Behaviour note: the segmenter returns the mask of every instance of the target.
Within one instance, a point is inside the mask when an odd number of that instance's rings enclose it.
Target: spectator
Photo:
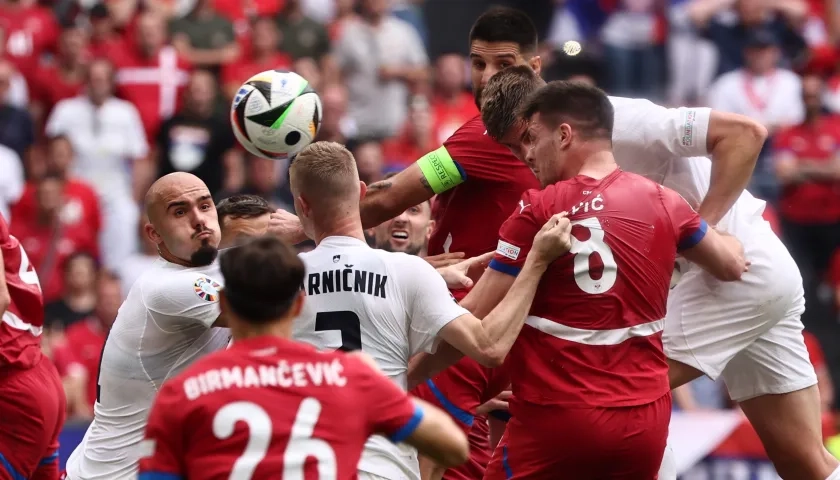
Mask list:
[[[218,197],[224,192],[236,192],[243,186],[245,176],[242,150],[238,148],[227,117],[219,117],[214,114],[215,101],[218,93],[215,79],[209,72],[200,70],[192,74],[187,90],[183,110],[162,124],[157,139],[157,151],[158,177],[177,171],[189,172],[201,178],[207,185],[213,197]]]
[[[133,103],[139,112],[149,143],[153,142],[162,121],[170,117],[177,111],[179,98],[189,79],[190,65],[171,45],[167,44],[167,32],[163,17],[159,14],[147,12],[138,16],[136,28],[135,44],[123,49],[119,55],[113,59],[117,69],[116,82],[119,96]]]
[[[367,141],[360,144],[353,149],[353,154],[356,161],[360,179],[369,185],[383,178],[385,165],[382,145],[376,141]]]
[[[402,133],[397,137],[386,140],[382,145],[382,153],[386,162],[385,171],[399,171],[405,168],[427,153],[435,149],[443,142],[436,140],[433,122],[433,114],[424,97],[417,97],[412,105],[408,121],[404,127]]]
[[[32,119],[29,113],[23,108],[15,106],[8,101],[12,81],[16,74],[14,67],[9,61],[0,58],[0,144],[12,149],[21,159],[25,158],[28,150],[34,143],[35,137]]]
[[[285,0],[213,0],[213,5],[215,9],[219,14],[233,22],[235,32],[238,38],[241,40],[248,36],[251,28],[250,22],[255,18],[262,17],[276,18]],[[244,48],[248,45],[242,45]]]
[[[341,37],[344,26],[350,23],[360,21],[360,18],[355,9],[355,0],[335,0],[334,4],[335,8],[335,16],[329,24],[328,31],[329,39],[334,42],[338,40]]]
[[[63,179],[63,196],[65,207],[69,213],[64,219],[69,223],[81,223],[80,228],[85,228],[98,238],[101,231],[101,210],[95,190],[86,182],[71,175],[70,168],[73,161],[73,149],[68,137],[61,135],[48,139],[45,160],[45,170]],[[12,208],[12,216],[19,216],[23,218],[31,218],[35,216],[37,211],[37,181],[28,181],[19,200]]]
[[[70,26],[61,31],[57,54],[51,62],[39,65],[32,79],[32,104],[30,108],[35,118],[35,122],[40,128],[47,117],[57,103],[61,100],[74,97],[82,93],[86,68],[86,58],[87,38],[86,34],[79,26]]]
[[[11,221],[11,211],[10,206],[18,202],[24,190],[24,172],[21,160],[17,153],[7,147],[0,145],[0,181],[0,213],[7,221]]]
[[[87,317],[93,312],[96,301],[96,280],[98,267],[95,260],[88,252],[76,252],[67,257],[62,266],[63,286],[61,297],[45,305],[45,327],[55,330],[65,330],[70,326]]]
[[[126,297],[135,281],[156,261],[160,258],[157,245],[149,239],[145,231],[145,225],[149,223],[148,217],[144,213],[141,217],[138,227],[138,234],[140,246],[140,250],[126,258],[121,263],[119,269],[119,274],[122,284],[123,297]]]
[[[833,252],[840,244],[840,117],[822,112],[823,81],[819,77],[809,76],[803,81],[803,96],[806,107],[806,120],[800,125],[781,130],[775,141],[775,160],[776,174],[783,187],[780,202],[780,212],[786,244],[801,270],[805,284],[806,300],[810,304],[817,301],[815,290],[824,277]]]
[[[192,11],[184,17],[173,21],[169,28],[172,36],[172,43],[180,55],[193,65],[212,68],[214,72],[218,73],[218,69],[222,66],[236,61],[240,54],[240,49],[237,43],[233,25],[231,21],[221,16],[214,10],[212,0],[196,0]]]
[[[784,54],[783,58],[789,63],[791,59],[800,56],[806,44],[798,32],[806,19],[808,8],[806,3],[801,0],[694,0],[689,6],[689,15],[697,28],[716,45],[719,56],[718,74],[723,74],[742,67],[745,61],[743,57],[744,47],[748,42],[749,32],[757,28],[762,28],[772,31],[779,40]]]
[[[78,251],[93,253],[97,252],[96,235],[74,218],[79,213],[68,207],[63,194],[64,181],[59,175],[49,174],[39,180],[36,190],[36,214],[30,217],[16,216],[10,226],[10,232],[19,239],[38,275],[43,292],[45,303],[61,298],[63,290],[63,279],[61,273],[61,267],[69,256]]]
[[[110,14],[108,6],[104,3],[97,3],[90,10],[88,14],[90,25],[90,36],[88,50],[93,58],[106,58],[111,59],[119,57],[123,48],[126,48],[124,39],[117,31],[115,22]]]
[[[454,53],[440,56],[435,63],[435,85],[431,104],[432,112],[433,136],[432,140],[438,144],[442,144],[446,140],[461,126],[479,113],[474,97],[464,89],[467,84],[467,65],[463,56]]]
[[[235,62],[223,66],[221,75],[223,92],[227,100],[231,100],[243,82],[254,75],[270,69],[290,69],[293,60],[286,53],[279,50],[279,32],[275,21],[270,17],[259,17],[253,21],[250,38],[250,48]]]
[[[106,268],[113,268],[118,265],[119,261],[137,250],[137,240],[134,234],[134,227],[139,217],[139,211],[136,201],[142,197],[149,182],[148,147],[137,110],[130,102],[113,97],[113,68],[107,60],[100,59],[92,62],[89,68],[84,95],[60,101],[47,121],[46,131],[49,136],[65,135],[69,139],[75,153],[75,161],[72,166],[73,173],[90,184],[97,191],[103,211],[103,228],[100,241],[104,248],[102,261]]]
[[[4,0],[0,5],[0,29],[4,30],[5,54],[13,63],[16,69],[24,75],[29,81],[43,54],[54,51],[59,33],[58,24],[50,9],[35,2],[24,0]]]
[[[348,102],[348,95],[347,90],[341,83],[332,83],[325,86],[319,93],[322,102],[323,112],[323,118],[318,133],[317,140],[322,141],[332,141],[344,144],[356,134],[355,124],[347,114]]]
[[[281,33],[280,45],[282,50],[290,55],[295,60],[302,58],[311,58],[321,63],[330,51],[330,44],[328,35],[324,26],[305,15],[301,7],[301,0],[285,0],[285,5],[278,19],[278,26]]]
[[[0,95],[0,105],[8,104],[15,107],[26,108],[29,101],[29,94],[26,79],[13,67],[13,73],[9,81],[8,87],[0,86],[0,89],[4,90],[6,94]],[[5,51],[5,34],[4,29],[0,26],[0,62],[6,58]]]
[[[109,331],[116,317],[122,301],[119,278],[107,271],[102,271],[95,282],[95,309],[83,321],[77,322],[66,330],[63,342],[53,350],[57,365],[61,363],[59,370],[71,372],[84,380],[83,387],[68,395],[68,415],[80,419],[90,419],[97,396],[98,374],[101,353]]]
[[[667,47],[670,81],[668,99],[672,105],[701,104],[705,101],[705,95],[709,86],[716,75],[718,64],[718,53],[713,42],[699,35],[690,17],[689,13],[693,0],[671,0],[668,10],[669,31],[667,42]]]
[[[293,198],[288,188],[288,181],[282,183],[281,178],[288,178],[288,167],[287,163],[248,155],[246,160],[247,172],[245,187],[238,194],[258,195],[267,200],[274,208],[294,212]]]
[[[415,30],[407,23],[388,14],[386,0],[363,0],[363,21],[346,25],[336,48],[337,60],[346,81],[349,93],[349,114],[357,124],[359,137],[384,139],[395,135],[406,120],[410,89],[427,78],[428,59],[421,41]]]

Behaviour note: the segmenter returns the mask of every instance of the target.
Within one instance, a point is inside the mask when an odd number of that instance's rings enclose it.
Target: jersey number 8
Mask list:
[[[581,220],[571,221],[572,226],[578,225],[586,229],[590,235],[589,239],[580,242],[572,234],[570,251],[574,256],[574,275],[575,281],[579,288],[588,294],[601,294],[610,290],[615,284],[617,277],[617,265],[611,249],[605,242],[605,233],[597,216]],[[598,253],[603,265],[603,273],[598,280],[593,279],[590,270],[590,258],[593,253]]]
[[[235,462],[229,476],[229,480],[251,480],[257,467],[267,454],[273,435],[272,419],[265,410],[255,403],[243,401],[228,404],[221,408],[214,417],[212,426],[214,435],[220,440],[226,440],[233,435],[236,424],[241,421],[248,426],[248,441],[243,452]],[[308,397],[301,402],[290,432],[289,441],[283,456],[283,474],[278,477],[287,480],[304,480],[304,463],[309,456],[317,460],[318,480],[333,480],[337,478],[337,462],[334,450],[326,441],[311,437],[321,412],[321,404],[316,398]]]

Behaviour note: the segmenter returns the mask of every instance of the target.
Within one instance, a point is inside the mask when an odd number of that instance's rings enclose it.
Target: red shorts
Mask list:
[[[21,478],[32,480],[56,480],[59,476],[59,463],[58,459],[59,435],[66,417],[66,401],[61,380],[52,362],[45,357],[36,365],[27,370],[11,370],[0,372],[0,446],[0,480],[13,480]]]
[[[649,404],[633,407],[601,408],[573,408],[553,406],[518,405],[486,471],[485,480],[527,479],[532,480],[580,479],[619,480],[656,480],[666,446],[671,410],[671,398],[670,393]]]

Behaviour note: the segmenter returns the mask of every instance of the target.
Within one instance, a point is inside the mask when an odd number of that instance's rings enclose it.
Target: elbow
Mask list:
[[[729,149],[733,148],[748,149],[755,153],[754,157],[757,157],[769,135],[768,130],[764,125],[743,115],[713,111],[713,119],[710,125],[710,138],[714,142],[709,150],[714,155],[721,153],[721,149]]]
[[[747,117],[739,116],[739,122],[740,126],[738,134],[738,138],[753,145],[759,152],[763,147],[769,135],[768,129],[760,123]]]
[[[497,347],[492,347],[481,351],[480,351],[475,360],[483,366],[490,368],[496,368],[502,366],[508,353]]]

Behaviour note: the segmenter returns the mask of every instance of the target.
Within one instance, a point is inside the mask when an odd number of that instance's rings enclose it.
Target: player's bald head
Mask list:
[[[315,208],[323,211],[329,209],[331,205],[337,205],[343,203],[358,203],[360,196],[360,185],[358,172],[355,159],[350,151],[342,145],[334,142],[322,142],[313,143],[303,149],[294,159],[290,167],[290,187],[295,197],[302,197]]]
[[[166,210],[169,202],[183,192],[187,191],[206,190],[209,196],[209,190],[204,182],[199,178],[193,174],[182,172],[175,172],[164,176],[155,181],[147,192],[144,200],[145,212],[149,219],[150,223],[154,224]]]
[[[530,95],[546,84],[528,65],[517,65],[500,71],[491,77],[484,89],[482,96],[481,115],[489,136],[497,140],[504,138],[506,134],[517,122],[521,121],[519,114],[520,110]]]

